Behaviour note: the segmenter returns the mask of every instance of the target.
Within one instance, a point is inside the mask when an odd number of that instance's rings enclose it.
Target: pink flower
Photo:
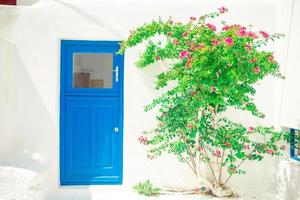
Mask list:
[[[207,23],[206,26],[213,31],[216,31],[216,26],[212,25],[214,24]]]
[[[227,8],[223,6],[224,7],[218,8],[218,9],[220,13],[224,13],[229,11],[228,10]]]
[[[249,52],[251,49],[252,48],[250,44],[246,44],[245,47]]]
[[[230,29],[231,28],[233,27],[226,25],[222,28],[222,30],[226,30],[226,31]]]
[[[161,59],[160,56],[155,56],[155,57],[156,60],[160,60]]]
[[[252,59],[251,58],[250,63],[254,63],[258,61],[256,59]]]
[[[257,74],[261,72],[261,70],[259,66],[256,66],[253,70],[255,74]]]
[[[147,157],[148,159],[153,160],[154,158],[154,156],[148,154]]]
[[[246,29],[247,28],[244,27],[240,28],[240,29],[236,31],[236,34],[241,37],[243,37],[247,35]]]
[[[273,154],[273,150],[269,149],[266,149],[266,153],[273,155],[271,154]]]
[[[190,52],[186,50],[181,52],[180,51],[179,58],[181,59],[186,58],[190,59]]]
[[[247,145],[244,145],[244,149],[249,150],[250,149],[250,145],[249,144],[245,144]]]
[[[173,17],[169,17],[169,24],[172,25],[174,24],[174,22],[172,18]]]
[[[141,144],[146,145],[148,144],[148,140],[147,137],[142,136],[141,135],[138,139]]]
[[[206,44],[203,43],[199,44],[197,48],[200,49],[202,49],[206,46],[204,45]]]
[[[268,33],[264,31],[260,31],[259,33],[266,39],[269,38],[269,34]]]
[[[192,68],[191,61],[191,59],[189,59],[186,64],[186,68]]]
[[[220,150],[216,150],[215,155],[218,157],[222,156],[221,155],[221,151]]]
[[[221,43],[217,40],[215,39],[212,39],[211,42],[212,45],[217,46]]]
[[[236,173],[237,172],[237,168],[235,167],[232,168],[228,167],[227,171],[229,172]]]
[[[253,39],[257,39],[258,37],[256,34],[256,33],[249,31],[247,34],[247,36],[253,38]]]
[[[274,62],[274,56],[272,55],[271,56],[270,55],[268,59],[270,62]]]
[[[171,36],[171,32],[167,32],[166,36],[167,34],[167,36]]]
[[[196,19],[197,18],[193,16],[191,17],[190,18],[191,21],[195,21]]]
[[[256,129],[253,127],[248,127],[248,131],[251,132],[252,132]]]
[[[199,151],[201,151],[205,149],[201,146],[200,146],[196,149]]]
[[[237,168],[235,166],[232,170],[233,173],[236,173],[237,172]]]
[[[190,47],[190,50],[193,51],[194,51],[196,47],[194,43],[192,43]]]
[[[178,45],[179,44],[178,39],[174,38],[173,40],[173,44],[176,45]]]
[[[190,42],[188,41],[183,42],[185,43],[185,45],[189,46],[190,44]]]
[[[283,146],[280,146],[281,151],[282,150],[286,150],[286,146],[285,145],[281,145]]]
[[[230,37],[228,37],[224,39],[225,42],[228,46],[232,46],[234,44],[234,40]]]
[[[230,143],[226,141],[224,145],[227,147],[230,147],[232,145]]]
[[[196,91],[192,91],[191,94],[193,96],[197,95],[199,93]],[[197,119],[196,117],[194,120],[196,123],[197,121]],[[196,121],[195,121],[195,120],[196,120]]]
[[[185,33],[182,33],[182,37],[186,37],[187,36],[187,32],[183,32]]]
[[[196,127],[192,124],[190,123],[186,126],[190,129],[194,129],[192,128]]]

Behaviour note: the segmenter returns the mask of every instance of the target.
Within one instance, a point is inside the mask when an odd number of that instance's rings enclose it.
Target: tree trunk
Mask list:
[[[229,197],[233,195],[233,191],[229,188],[225,186],[216,184],[216,183],[213,184],[205,178],[201,176],[197,176],[199,188],[199,193],[203,194],[207,194],[211,192],[211,193],[217,197]]]
[[[221,185],[214,185],[212,189],[211,190],[212,194],[216,196],[217,197],[229,197],[233,195],[233,191],[229,188],[225,186]]]

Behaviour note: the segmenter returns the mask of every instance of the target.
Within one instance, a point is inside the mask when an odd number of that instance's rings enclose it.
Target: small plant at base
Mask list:
[[[154,187],[152,183],[148,180],[147,181],[138,183],[138,184],[133,187],[134,191],[141,195],[150,196],[158,196],[160,193],[161,189],[157,187]]]

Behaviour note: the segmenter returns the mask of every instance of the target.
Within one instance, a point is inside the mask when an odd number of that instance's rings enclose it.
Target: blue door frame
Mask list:
[[[69,40],[61,40],[61,59],[60,92],[60,184],[63,185],[101,185],[122,184],[123,170],[123,85],[124,63],[124,56],[115,53],[120,48],[119,41],[91,41]],[[113,73],[112,78],[112,87],[108,88],[73,88],[73,59],[74,53],[85,53],[92,54],[111,53],[113,58],[112,66],[114,71],[119,70],[119,74]]]

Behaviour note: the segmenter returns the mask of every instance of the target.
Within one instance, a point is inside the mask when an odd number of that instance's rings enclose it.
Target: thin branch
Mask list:
[[[205,147],[202,149],[204,149],[205,157],[206,155],[207,162],[212,174],[215,181],[217,184],[217,181],[216,176],[212,167],[211,164],[210,160],[205,149]]]
[[[254,151],[253,149],[241,162],[237,165],[236,169],[238,169],[244,162]],[[234,174],[231,174],[226,180],[224,183],[224,187],[226,184],[232,176]]]
[[[221,157],[221,161],[219,169],[219,176],[218,179],[220,185],[221,182],[222,170],[223,164],[222,166],[223,162],[225,153],[225,149],[223,149],[223,152]]]
[[[187,163],[189,167],[193,172],[193,174],[194,172],[196,176],[197,174],[197,173],[193,168],[189,162],[184,158],[182,157],[183,160]]]
[[[184,143],[185,143],[187,148],[188,154],[192,163],[193,167],[193,168],[197,175],[197,170],[195,169],[197,169],[195,161],[192,155],[191,149],[190,148],[186,141],[185,136],[184,137],[183,132],[179,131],[180,134]]]

